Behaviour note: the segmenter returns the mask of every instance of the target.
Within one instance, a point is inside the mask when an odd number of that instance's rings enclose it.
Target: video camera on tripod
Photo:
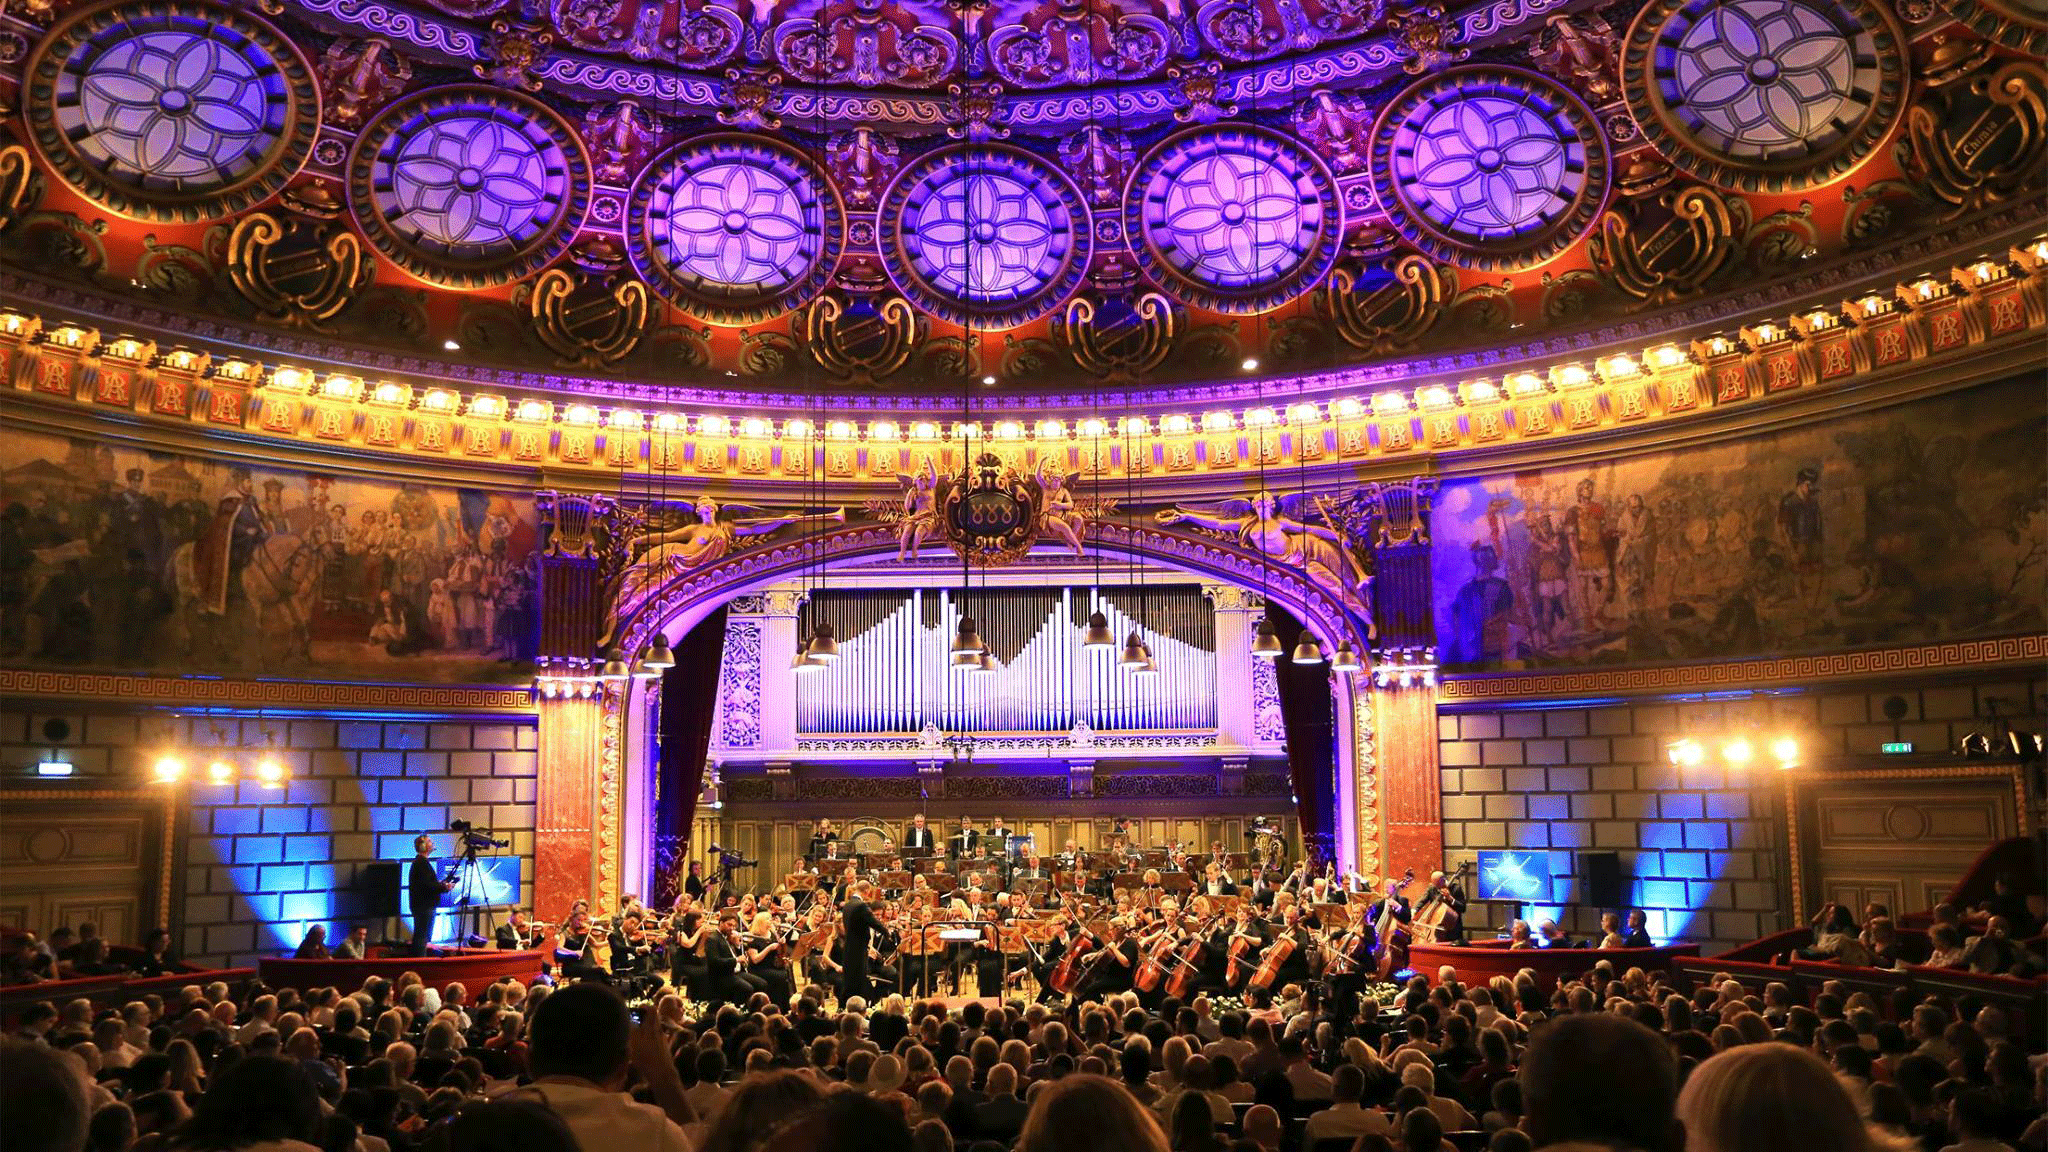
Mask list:
[[[758,866],[759,860],[747,860],[740,852],[725,850],[715,843],[710,846],[710,851],[718,857],[718,867],[722,870],[729,871],[741,868]]]
[[[502,849],[510,846],[510,840],[494,839],[489,828],[479,829],[470,821],[459,819],[451,820],[450,830],[460,835],[464,856],[474,856],[477,852],[493,848]]]

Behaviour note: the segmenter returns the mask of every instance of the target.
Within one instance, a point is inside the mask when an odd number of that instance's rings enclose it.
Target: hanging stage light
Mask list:
[[[974,620],[971,616],[963,615],[957,627],[956,636],[951,647],[952,666],[957,670],[968,670],[978,667],[981,655],[987,649],[978,634]]]
[[[1090,614],[1082,647],[1089,650],[1111,650],[1116,646],[1106,616],[1098,610]]]
[[[1354,648],[1348,638],[1341,638],[1332,659],[1331,667],[1334,672],[1349,674],[1361,671],[1363,667]]]
[[[811,658],[808,651],[808,645],[800,640],[791,664],[792,671],[799,675],[810,675],[824,670],[826,665]]]
[[[1284,652],[1270,619],[1262,618],[1257,626],[1251,652],[1254,657],[1271,660],[1275,660]]]
[[[605,660],[599,672],[598,679],[608,681],[623,681],[631,677],[631,670],[624,660],[621,649],[613,648],[607,652]]]
[[[993,655],[985,651],[979,655],[978,660],[973,664],[968,666],[968,670],[974,674],[983,675],[993,674],[1001,670],[1001,665]]]
[[[1146,649],[1135,628],[1129,633],[1119,660],[1120,667],[1132,670],[1142,667],[1147,659]]]
[[[662,633],[657,632],[644,648],[639,663],[644,668],[654,670],[657,674],[675,666],[676,661],[672,650]]]
[[[840,658],[833,627],[830,623],[821,622],[816,626],[813,636],[805,650],[806,657],[813,662],[821,664],[828,664]]]
[[[1321,646],[1312,633],[1304,628],[1299,641],[1292,654],[1292,662],[1298,665],[1322,664],[1324,658]]]
[[[1158,677],[1161,673],[1157,659],[1148,646],[1144,646],[1145,661],[1143,665],[1134,670],[1134,675],[1149,679]]]

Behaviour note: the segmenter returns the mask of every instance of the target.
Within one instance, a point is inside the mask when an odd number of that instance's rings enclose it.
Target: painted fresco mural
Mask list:
[[[2039,379],[2025,379],[1720,445],[1444,484],[1435,507],[1433,577],[1441,658],[1450,670],[1516,669],[1602,663],[1676,661],[1930,642],[1958,637],[2038,632],[2044,627],[2048,421],[2044,421]]]
[[[234,462],[13,432],[0,441],[0,663],[166,672],[432,682],[515,682],[531,676],[538,622],[538,527],[531,499],[494,492],[362,480],[346,476],[251,467]]]

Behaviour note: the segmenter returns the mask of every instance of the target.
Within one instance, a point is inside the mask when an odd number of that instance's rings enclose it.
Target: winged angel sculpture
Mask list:
[[[1157,512],[1154,519],[1163,526],[1187,524],[1232,538],[1242,546],[1300,570],[1364,619],[1368,641],[1377,635],[1367,591],[1371,578],[1340,532],[1325,525],[1312,523],[1287,515],[1274,493],[1262,492],[1252,496],[1202,505],[1175,505]]]
[[[627,539],[625,551],[628,561],[619,576],[619,586],[613,604],[632,605],[676,575],[716,562],[738,550],[745,538],[766,536],[789,526],[810,521],[844,523],[844,507],[817,513],[801,511],[776,511],[743,504],[720,505],[707,496],[700,496],[690,505],[697,522],[665,530],[640,533]]]

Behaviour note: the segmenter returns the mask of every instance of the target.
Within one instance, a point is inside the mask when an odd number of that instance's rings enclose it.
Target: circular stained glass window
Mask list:
[[[348,168],[350,203],[355,219],[373,245],[412,274],[433,282],[461,288],[505,283],[537,269],[559,254],[581,222],[588,203],[589,163],[582,144],[564,120],[535,100],[498,88],[463,86],[428,90],[392,105],[365,127],[352,152]]]
[[[1514,70],[1481,66],[1453,69],[1411,85],[1386,106],[1373,129],[1369,167],[1376,191],[1395,228],[1427,253],[1471,268],[1524,268],[1555,256],[1580,238],[1603,205],[1609,183],[1608,156],[1598,123],[1581,102],[1547,78]]]
[[[1653,145],[1676,165],[1713,183],[1749,190],[1790,190],[1827,182],[1848,173],[1879,145],[1901,111],[1905,69],[1902,34],[1889,12],[1873,0],[1663,0],[1643,10],[1632,25],[1624,55],[1625,90],[1632,113]]]
[[[1341,211],[1329,170],[1317,157],[1288,137],[1261,129],[1236,126],[1192,129],[1162,141],[1137,165],[1126,200],[1126,225],[1145,267],[1167,290],[1189,304],[1232,313],[1261,311],[1298,295],[1326,273],[1335,259],[1342,230]]]
[[[634,215],[628,229],[628,248],[639,272],[682,309],[713,323],[742,324],[803,305],[822,288],[836,267],[843,245],[843,210],[838,195],[811,159],[773,139],[741,135],[703,137],[675,148],[645,169],[633,193]]]
[[[243,12],[209,3],[107,5],[83,10],[60,22],[40,44],[27,70],[25,109],[31,137],[55,174],[81,193],[116,212],[149,219],[190,220],[222,216],[256,204],[281,188],[305,163],[318,126],[318,93],[305,59],[275,28]]]
[[[947,320],[991,328],[1013,327],[1043,316],[1077,287],[1093,250],[1087,211],[1077,188],[1066,175],[1029,153],[1002,146],[967,145],[934,152],[906,168],[885,192],[878,215],[883,262],[896,287],[922,308]]]

